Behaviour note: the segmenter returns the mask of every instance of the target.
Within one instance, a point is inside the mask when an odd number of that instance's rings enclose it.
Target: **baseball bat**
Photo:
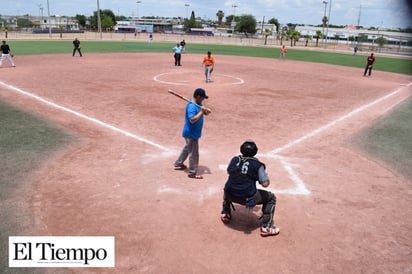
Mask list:
[[[173,95],[174,95],[179,98],[185,101],[193,104],[199,107],[200,108],[202,108],[202,106],[201,106],[195,102],[194,102],[179,94],[174,91],[169,89],[168,92]]]

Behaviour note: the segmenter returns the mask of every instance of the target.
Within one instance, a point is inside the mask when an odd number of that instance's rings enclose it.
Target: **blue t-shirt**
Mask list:
[[[188,103],[186,106],[185,123],[183,129],[182,135],[184,138],[188,138],[199,139],[201,136],[203,124],[203,118],[204,120],[203,114],[200,119],[194,123],[191,123],[190,120],[191,119],[200,111],[199,107],[192,103]]]
[[[181,54],[182,50],[183,49],[179,46],[175,46],[173,49],[173,51],[177,54]]]

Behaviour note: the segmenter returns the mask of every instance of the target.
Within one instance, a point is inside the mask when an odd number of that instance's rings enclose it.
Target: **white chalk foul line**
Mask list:
[[[294,146],[295,145],[315,136],[329,128],[353,116],[358,113],[379,103],[399,93],[404,87],[402,87],[372,102],[362,106],[352,111],[347,114],[342,116],[335,120],[321,127],[316,129],[289,143],[270,152],[268,154],[276,155],[276,154]],[[412,85],[412,83],[410,83],[406,86]]]
[[[288,173],[290,178],[295,184],[295,188],[289,189],[279,190],[275,190],[276,193],[280,193],[300,195],[309,195],[310,191],[306,187],[304,182],[298,175],[293,168],[291,163],[290,163],[283,157],[278,154],[279,153],[319,134],[329,128],[377,104],[397,94],[405,87],[412,85],[412,82],[382,97],[371,102],[356,109],[321,127],[310,132],[295,140],[290,142],[283,146],[273,150],[268,153],[261,155],[267,157],[277,159]]]
[[[26,96],[38,101],[44,104],[52,107],[69,113],[86,120],[112,130],[116,132],[120,133],[126,136],[137,140],[144,143],[148,144],[161,150],[167,153],[172,153],[171,150],[161,145],[151,141],[142,137],[121,129],[117,127],[96,119],[62,106],[31,93],[23,90],[19,88],[12,86],[0,81],[0,85],[8,89]]]

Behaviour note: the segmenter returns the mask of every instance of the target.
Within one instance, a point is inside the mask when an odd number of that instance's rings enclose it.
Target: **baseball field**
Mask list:
[[[412,60],[378,55],[372,77],[362,77],[367,54],[338,53],[289,49],[286,61],[278,60],[278,48],[248,47],[188,43],[187,51],[182,57],[182,67],[174,67],[172,43],[147,43],[82,41],[83,57],[71,57],[71,41],[8,41],[15,54],[16,68],[0,67],[0,204],[1,212],[0,265],[2,273],[249,273],[412,273],[411,205],[412,125]],[[116,236],[116,267],[111,269],[85,268],[8,268],[8,236]],[[259,234],[260,206],[249,211],[237,204],[231,224],[223,225],[220,220],[222,190],[226,177],[225,168],[231,158],[239,153],[239,145],[247,138],[254,139],[259,147],[258,158],[266,164],[271,182],[270,190],[278,196],[274,223],[282,229],[278,236],[263,239]],[[189,179],[184,172],[173,170],[173,164],[184,143],[181,134],[183,124],[185,103],[167,92],[170,88],[189,98],[196,87],[203,87],[210,97],[204,104],[213,110],[206,118],[200,145],[200,170],[205,178],[201,180]],[[205,84],[200,60],[209,49],[217,60],[211,83]]]

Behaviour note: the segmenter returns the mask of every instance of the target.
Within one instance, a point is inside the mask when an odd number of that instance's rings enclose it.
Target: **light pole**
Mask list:
[[[135,2],[137,3],[137,20],[139,20],[139,4],[143,1],[139,1]]]
[[[47,3],[48,17],[49,33],[49,38],[51,38],[52,34],[51,26],[50,17],[50,11],[49,0],[47,0]]]
[[[189,19],[188,14],[188,9],[190,5],[191,4],[186,3],[185,5],[187,10],[187,19]]]
[[[331,8],[332,4],[332,0],[330,0],[329,4],[328,19],[327,23],[326,38],[326,42],[328,39],[328,33],[330,20]]]
[[[232,34],[234,34],[234,30],[236,22],[235,24],[235,13],[237,7],[239,7],[235,4],[233,5],[232,6],[234,10],[233,15],[233,19],[231,23],[232,29]]]
[[[100,35],[100,39],[102,39],[102,35],[101,20],[100,11],[99,0],[97,0],[97,20],[98,28],[98,32]]]
[[[323,39],[323,43],[325,47],[325,22],[326,12],[326,8],[328,3],[327,1],[323,1],[324,6],[325,4],[324,11],[324,17],[322,18],[323,24],[322,31]]]

